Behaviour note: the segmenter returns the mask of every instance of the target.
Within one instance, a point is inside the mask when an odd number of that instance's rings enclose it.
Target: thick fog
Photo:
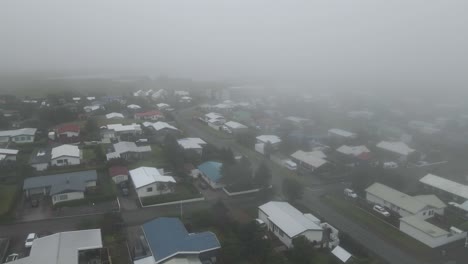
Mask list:
[[[412,0],[375,1],[311,0],[303,1],[202,0],[194,1],[119,1],[115,0],[97,1],[0,1],[0,70],[4,72],[55,72],[78,73],[125,72],[169,75],[211,80],[237,80],[277,82],[294,85],[308,84],[325,87],[414,88],[466,88],[468,63],[468,1]]]

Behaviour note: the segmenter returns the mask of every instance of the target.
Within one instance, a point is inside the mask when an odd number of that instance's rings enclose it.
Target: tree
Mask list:
[[[0,112],[0,129],[8,129],[10,124],[10,123],[7,118],[6,119],[4,115],[2,115],[4,114]]]
[[[92,140],[99,139],[99,134],[100,130],[96,120],[93,118],[89,118],[86,122],[84,127],[83,132],[84,135],[87,140]]]
[[[219,159],[219,149],[215,146],[209,143],[205,145],[202,150],[201,159],[203,161],[207,161]]]
[[[289,259],[292,263],[305,264],[310,264],[314,263],[314,255],[315,249],[313,243],[309,241],[306,237],[302,236],[298,236],[300,237],[297,237],[292,240],[293,247],[287,254]]]
[[[231,164],[233,163],[224,162],[221,168],[221,173],[223,177],[222,180],[226,185],[246,185],[252,183],[252,170],[250,161],[246,157],[242,157],[242,159],[237,163]]]
[[[304,187],[299,182],[295,180],[290,178],[287,178],[283,180],[282,189],[283,193],[287,198],[288,200],[292,202],[301,199],[303,195]]]
[[[172,164],[175,168],[179,168],[183,165],[184,161],[184,155],[183,151],[180,147],[175,136],[171,134],[167,134],[164,140],[163,149],[167,158]]]
[[[270,185],[270,181],[272,177],[272,176],[271,172],[269,168],[264,161],[263,161],[257,169],[255,173],[254,181],[256,185],[262,188],[266,188]]]

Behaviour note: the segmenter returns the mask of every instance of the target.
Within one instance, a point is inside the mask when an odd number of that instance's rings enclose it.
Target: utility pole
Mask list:
[[[180,206],[180,217],[182,221],[183,218],[183,204],[181,201]]]

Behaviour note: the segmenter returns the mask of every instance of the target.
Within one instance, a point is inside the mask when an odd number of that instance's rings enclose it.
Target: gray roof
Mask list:
[[[30,157],[29,162],[29,164],[37,164],[46,163],[50,162],[51,158],[51,150],[53,150],[49,147],[50,148],[45,148],[39,149],[33,152]]]
[[[12,137],[22,135],[27,135],[34,136],[37,130],[36,128],[21,128],[23,129],[10,130],[0,131],[0,137],[7,137],[5,136]]]
[[[92,181],[97,181],[97,172],[94,170],[89,170],[87,171],[80,171],[76,172],[59,174],[44,176],[31,177],[24,180],[23,190],[27,190],[37,188],[45,188],[50,187],[50,195],[53,195],[67,191],[86,191],[86,183]]]
[[[366,192],[380,198],[381,199],[401,208],[411,213],[415,214],[421,211],[429,205],[409,195],[403,193],[387,186],[379,183],[374,183],[366,189]]]

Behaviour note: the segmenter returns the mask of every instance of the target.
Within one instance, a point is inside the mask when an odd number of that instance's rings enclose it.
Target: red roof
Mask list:
[[[74,132],[79,133],[80,131],[80,126],[75,124],[64,124],[66,125],[59,126],[57,129],[57,133],[60,134],[67,132]]]
[[[157,116],[163,116],[163,115],[160,111],[154,110],[152,111],[144,112],[140,113],[136,113],[135,116],[140,117]]]
[[[360,154],[357,156],[357,157],[362,160],[369,160],[371,157],[370,152],[364,152]]]
[[[112,177],[119,175],[128,175],[129,172],[127,167],[121,166],[114,166],[110,168],[109,169],[109,175]]]

